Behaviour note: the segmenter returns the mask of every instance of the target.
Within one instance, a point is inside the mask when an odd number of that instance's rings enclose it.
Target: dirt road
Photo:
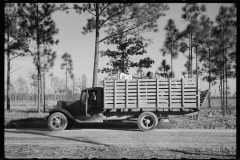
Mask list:
[[[5,129],[4,138],[5,136],[5,157],[8,158],[91,158],[126,158],[130,159],[135,158],[156,158],[160,159],[165,158],[210,159],[208,158],[229,159],[236,159],[236,130],[190,130],[156,129],[148,132],[144,132],[137,130],[125,130],[121,129],[117,130],[107,129],[81,129],[67,130],[59,132],[55,132],[44,130],[25,130]]]

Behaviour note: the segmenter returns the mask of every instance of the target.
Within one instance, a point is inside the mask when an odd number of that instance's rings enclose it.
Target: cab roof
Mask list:
[[[103,90],[103,87],[89,87],[91,88],[86,88],[81,91],[92,90]]]

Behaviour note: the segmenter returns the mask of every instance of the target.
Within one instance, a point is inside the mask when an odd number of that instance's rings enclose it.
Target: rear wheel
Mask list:
[[[157,117],[154,113],[150,112],[143,112],[143,113],[139,115],[138,120],[138,127],[143,131],[148,131],[153,129],[157,126],[158,122],[158,118]]]
[[[59,131],[63,130],[67,127],[68,123],[67,117],[63,114],[59,112],[54,112],[56,113],[51,114],[49,118],[48,119],[48,128],[49,126],[50,130],[55,131]]]

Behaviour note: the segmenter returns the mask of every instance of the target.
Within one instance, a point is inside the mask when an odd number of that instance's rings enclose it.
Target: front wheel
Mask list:
[[[52,114],[51,114],[49,118],[48,119],[48,128],[49,126],[50,130],[55,131],[59,131],[63,130],[67,127],[68,123],[67,117],[63,114],[59,112],[57,112]]]
[[[143,131],[148,131],[153,129],[157,126],[158,122],[158,118],[157,117],[154,113],[150,112],[143,112],[143,113],[139,115],[138,120],[138,127]]]

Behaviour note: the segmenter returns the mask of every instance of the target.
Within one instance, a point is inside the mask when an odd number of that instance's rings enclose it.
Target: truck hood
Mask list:
[[[74,100],[76,101],[58,101],[57,104],[57,108],[62,108],[66,110],[71,114],[73,115],[71,116],[76,116],[80,114],[81,112],[81,108],[82,108],[80,104],[80,101],[78,100]]]

